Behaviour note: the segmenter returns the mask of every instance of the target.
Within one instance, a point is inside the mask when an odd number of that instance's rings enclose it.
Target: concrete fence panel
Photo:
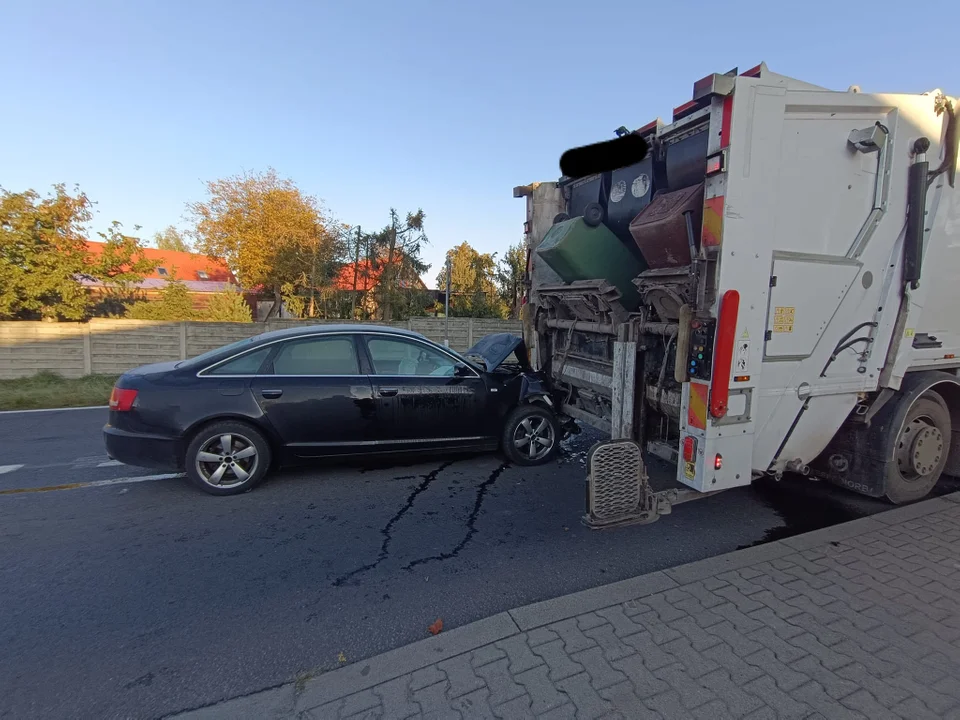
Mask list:
[[[219,323],[191,322],[175,323],[151,321],[95,319],[87,323],[0,322],[0,380],[32,376],[39,371],[48,371],[72,378],[94,373],[115,375],[144,364],[190,358],[238,340],[268,331],[301,326],[343,322],[276,319],[261,323]],[[521,323],[516,321],[464,318],[449,318],[449,346],[454,350],[465,351],[484,335],[501,332],[521,333]],[[421,317],[387,323],[363,323],[372,326],[390,326],[413,330],[440,344],[447,340],[447,321],[443,318]]]

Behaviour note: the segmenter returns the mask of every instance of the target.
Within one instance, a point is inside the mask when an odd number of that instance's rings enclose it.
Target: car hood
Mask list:
[[[476,358],[482,361],[487,371],[492,372],[514,353],[524,370],[529,367],[525,344],[522,338],[510,333],[496,333],[485,336],[463,355],[469,358]]]

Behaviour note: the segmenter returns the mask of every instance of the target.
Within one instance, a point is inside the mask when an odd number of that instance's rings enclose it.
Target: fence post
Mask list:
[[[412,318],[408,318],[407,323],[407,329],[411,331],[413,330],[413,325]]]
[[[179,334],[180,356],[180,360],[184,360],[187,359],[187,322],[183,321],[179,323]]]
[[[90,325],[87,323],[82,336],[83,346],[83,375],[92,375],[92,346],[90,330]]]
[[[474,318],[470,317],[468,320],[467,333],[467,349],[472,348],[474,343],[473,337],[474,323]]]

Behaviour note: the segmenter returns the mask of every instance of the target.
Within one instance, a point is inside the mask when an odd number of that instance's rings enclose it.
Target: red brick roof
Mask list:
[[[355,279],[357,291],[368,291],[377,286],[383,267],[378,267],[367,260],[362,260],[357,263],[349,263],[343,266],[333,283],[334,287],[339,290],[353,290]],[[419,288],[427,289],[418,276],[416,283]],[[400,286],[406,288],[409,284],[401,281]]]
[[[143,249],[146,257],[156,262],[153,272],[146,275],[144,279],[171,280],[176,272],[176,278],[185,281],[204,281],[227,282],[238,285],[237,280],[224,261],[211,259],[207,255],[157,249],[148,247]],[[105,244],[100,242],[88,241],[87,246],[91,253],[97,255],[102,253]],[[166,274],[160,272],[159,268],[165,269]],[[206,273],[206,278],[198,273]]]

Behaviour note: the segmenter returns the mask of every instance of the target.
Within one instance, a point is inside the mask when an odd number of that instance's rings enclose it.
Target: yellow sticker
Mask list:
[[[913,329],[906,329],[905,333],[905,337],[910,338],[908,337],[913,337],[915,334],[915,330]]]
[[[696,474],[696,467],[694,463],[685,461],[684,466],[684,473],[686,477],[691,479],[695,478]]]
[[[773,327],[773,332],[778,333],[792,333],[793,329],[793,323],[775,323]]]

